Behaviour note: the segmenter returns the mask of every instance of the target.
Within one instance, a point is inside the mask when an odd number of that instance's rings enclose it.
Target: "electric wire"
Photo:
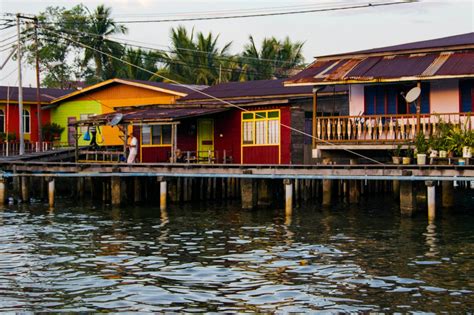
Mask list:
[[[175,80],[171,79],[159,74],[155,74],[155,75],[175,84],[193,91],[229,106],[233,107],[245,112],[249,112],[249,110],[243,107],[239,106],[227,101],[212,95],[188,85],[183,84]],[[121,59],[110,54],[102,51],[90,46],[77,41],[73,39],[67,38],[62,35],[52,31],[50,31],[65,39],[69,40],[78,44],[85,48],[90,49],[104,55],[116,60],[150,73],[150,74],[154,74],[154,73],[144,68]],[[324,143],[334,146],[337,145],[331,142],[314,136],[298,129],[282,123],[280,122],[280,126],[308,137],[313,138]],[[342,149],[345,151],[380,165],[384,165],[384,163],[349,149]]]

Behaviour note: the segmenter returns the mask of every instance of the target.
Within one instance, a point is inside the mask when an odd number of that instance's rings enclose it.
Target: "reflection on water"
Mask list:
[[[288,214],[282,209],[250,211],[242,211],[235,205],[200,205],[176,206],[162,212],[158,208],[96,209],[64,205],[49,213],[45,205],[11,206],[0,211],[0,311],[149,311],[221,312],[240,311],[265,312],[301,312],[314,310],[351,312],[366,311],[466,311],[474,309],[473,293],[474,255],[474,214],[467,210],[438,216],[436,221],[427,222],[425,214],[414,218],[401,218],[388,200],[372,201],[356,209],[343,206],[322,210],[313,206],[299,208]]]

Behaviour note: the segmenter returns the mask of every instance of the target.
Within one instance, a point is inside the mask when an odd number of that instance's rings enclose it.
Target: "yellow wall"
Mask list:
[[[69,103],[92,102],[101,104],[94,112],[78,110],[81,114],[101,114],[113,112],[115,107],[121,107],[138,106],[158,104],[174,104],[179,97],[165,92],[155,91],[149,89],[117,83],[116,84],[106,85],[104,87],[84,93],[65,101],[59,107],[66,105]],[[119,132],[118,127],[105,126],[100,129],[104,137],[104,143],[101,145],[123,145],[123,141],[119,136]]]

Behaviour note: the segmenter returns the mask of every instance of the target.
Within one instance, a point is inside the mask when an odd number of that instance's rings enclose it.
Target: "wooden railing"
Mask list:
[[[415,138],[417,127],[417,116],[413,114],[407,115],[380,115],[346,116],[316,117],[316,131],[317,143],[331,142],[332,143],[364,143],[379,144],[410,141]],[[444,113],[440,114],[424,114],[420,115],[420,130],[427,136],[434,134],[438,126],[441,121],[459,125],[463,128],[470,129],[474,126],[474,117],[467,113]]]
[[[52,142],[42,141],[44,142],[24,142],[24,153],[26,154],[36,152],[42,152],[46,151],[53,150],[55,146],[54,146]],[[14,156],[19,154],[20,149],[20,145],[19,141],[9,141],[0,143],[0,156]]]

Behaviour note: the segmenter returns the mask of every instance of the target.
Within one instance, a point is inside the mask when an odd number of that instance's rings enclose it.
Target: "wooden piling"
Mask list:
[[[241,180],[241,198],[242,208],[245,209],[252,209],[256,206],[257,202],[257,191],[255,186],[255,182],[253,179],[245,178]]]
[[[453,182],[449,181],[443,181],[442,184],[442,206],[448,208],[450,208],[454,206],[454,189]]]
[[[291,180],[290,179],[286,179],[282,182],[284,183],[285,193],[285,212],[288,217],[289,213],[291,215],[293,207],[293,185]]]
[[[322,182],[323,196],[322,201],[322,205],[325,206],[329,206],[331,205],[332,195],[332,181],[327,179],[323,179]]]
[[[29,193],[30,191],[29,186],[30,178],[28,177],[22,177],[21,180],[21,196],[22,202],[24,202],[26,203],[30,201],[30,197]]]
[[[77,196],[81,202],[82,201],[84,200],[85,190],[85,178],[83,177],[78,177],[77,180]]]
[[[416,195],[413,190],[413,181],[405,180],[400,182],[400,210],[402,215],[411,216],[414,212],[416,208]],[[401,173],[405,176],[410,176],[412,171],[404,171]]]
[[[6,189],[5,180],[2,176],[0,179],[0,206],[3,206],[5,203],[6,193]]]
[[[52,208],[54,207],[55,199],[55,179],[53,178],[48,178],[48,195],[49,207]]]
[[[261,179],[257,181],[258,189],[258,194],[257,192],[258,199],[257,204],[258,206],[267,207],[271,205],[272,203],[273,194],[272,193],[271,184],[270,180],[266,179]]]
[[[121,181],[120,177],[114,176],[115,177],[111,177],[111,201],[113,206],[117,206],[121,204]]]
[[[161,179],[160,182],[160,210],[166,210],[167,202],[167,183],[165,180]]]
[[[427,194],[428,214],[428,219],[430,220],[434,220],[435,218],[436,205],[435,188],[433,181],[426,181],[425,184],[427,188]]]

